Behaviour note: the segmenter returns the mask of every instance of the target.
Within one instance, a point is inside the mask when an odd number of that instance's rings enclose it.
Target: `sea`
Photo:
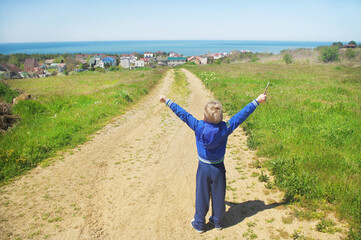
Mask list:
[[[175,52],[187,56],[199,55],[209,53],[221,53],[229,52],[233,50],[270,53],[278,54],[283,50],[302,48],[314,48],[320,46],[329,46],[333,42],[301,41],[276,41],[224,40],[147,40],[137,41],[88,41],[66,42],[43,42],[21,43],[0,43],[0,54],[8,54],[23,53],[30,54],[37,53],[41,54],[72,53],[106,53],[115,54],[130,53],[134,52],[143,53],[147,51],[152,52],[160,51],[169,52]]]

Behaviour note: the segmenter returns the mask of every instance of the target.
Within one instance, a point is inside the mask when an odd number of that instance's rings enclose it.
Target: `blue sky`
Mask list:
[[[340,41],[347,42],[351,40],[361,42],[361,0],[304,0],[300,1],[260,0],[247,1],[241,0],[184,0],[180,1],[174,0],[135,0],[131,1],[115,0],[56,0],[0,0],[0,43],[23,42],[91,41],[114,40],[274,40],[297,41]]]

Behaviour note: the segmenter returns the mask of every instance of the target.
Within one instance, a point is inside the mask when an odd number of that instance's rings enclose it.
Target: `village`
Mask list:
[[[133,69],[147,67],[151,67],[151,68],[164,66],[169,67],[173,67],[187,63],[193,63],[199,65],[204,65],[212,63],[217,60],[225,57],[233,53],[209,53],[197,56],[193,56],[187,57],[179,53],[171,52],[168,53],[161,51],[155,52],[145,52],[142,54],[136,52],[120,54],[77,54],[71,55],[65,59],[49,59],[39,60],[32,58],[27,58],[20,67],[10,62],[0,63],[0,78],[6,79],[39,78],[58,75],[63,75],[74,74],[85,71],[93,71],[95,70],[102,71],[122,69]],[[249,52],[251,51],[243,50],[241,52]]]

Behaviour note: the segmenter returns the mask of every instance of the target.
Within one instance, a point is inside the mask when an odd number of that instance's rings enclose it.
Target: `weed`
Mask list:
[[[273,183],[269,181],[267,181],[267,184],[266,182],[265,186],[267,189],[271,189],[274,188],[274,183]]]
[[[261,174],[258,179],[260,182],[268,182],[269,178],[266,173],[265,175],[262,170],[261,173]]]
[[[291,216],[287,216],[289,217],[282,217],[282,222],[285,224],[292,224],[293,220],[293,217]]]
[[[316,226],[316,230],[320,232],[326,233],[330,233],[332,234],[339,231],[341,230],[335,226],[337,225],[331,220],[327,219],[322,219]]]
[[[302,231],[300,230],[294,230],[294,232],[291,236],[292,239],[295,240],[306,240],[306,238],[302,235]]]
[[[55,217],[53,218],[48,220],[49,223],[58,222],[62,221],[64,219],[60,216]]]
[[[251,228],[251,227],[255,227],[256,225],[257,224],[253,222],[249,222],[248,221],[247,226]]]

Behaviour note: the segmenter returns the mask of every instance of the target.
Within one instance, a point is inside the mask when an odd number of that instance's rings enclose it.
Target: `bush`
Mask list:
[[[337,47],[338,49],[343,48],[343,43],[341,42],[336,42],[332,43],[333,48],[334,47]]]
[[[0,82],[0,97],[8,103],[12,103],[13,98],[17,97],[19,94],[18,92],[12,89],[7,85],[4,83]]]
[[[95,70],[96,71],[104,73],[107,71],[105,69],[100,67],[96,67]]]
[[[321,55],[320,57],[321,61],[326,63],[329,62],[339,61],[339,55],[338,48],[332,47],[326,47],[321,49]]]
[[[284,60],[286,64],[291,64],[292,62],[292,56],[290,54],[286,53],[285,55],[284,53],[283,60]]]

